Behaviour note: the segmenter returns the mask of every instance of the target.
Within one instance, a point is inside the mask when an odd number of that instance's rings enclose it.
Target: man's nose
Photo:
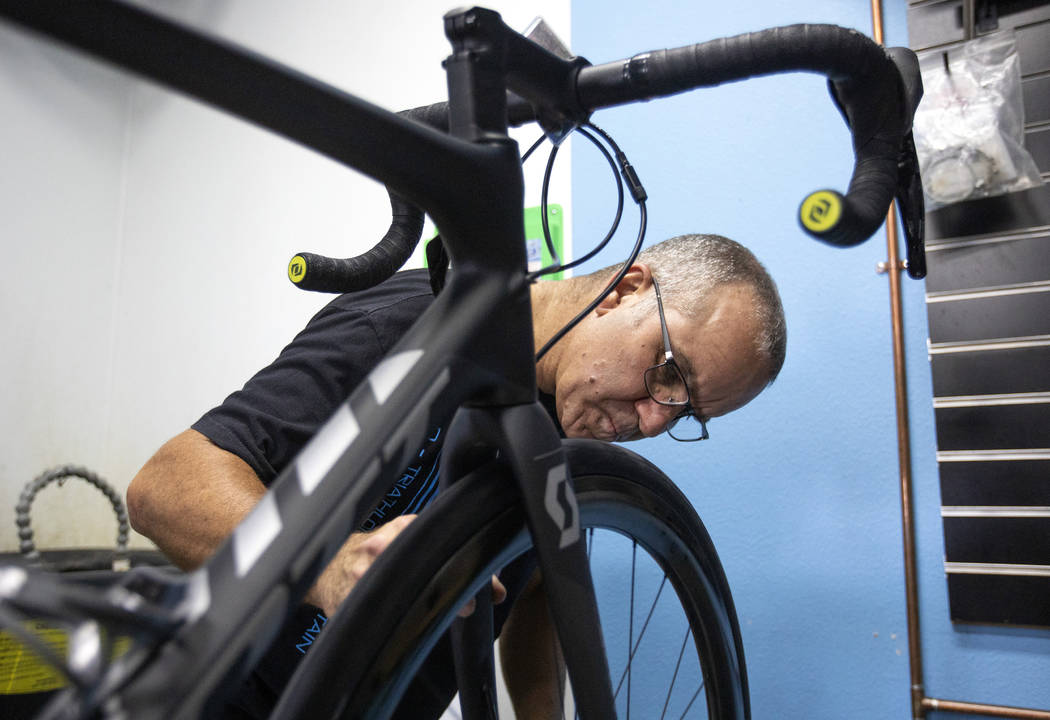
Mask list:
[[[664,432],[678,413],[680,408],[672,406],[661,405],[650,397],[646,397],[636,403],[636,410],[639,420],[639,431],[646,437],[653,437]]]

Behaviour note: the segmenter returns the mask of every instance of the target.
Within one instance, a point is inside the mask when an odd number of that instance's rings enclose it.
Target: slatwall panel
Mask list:
[[[929,272],[926,283],[930,357],[932,372],[950,610],[953,621],[1050,626],[1050,185],[1010,195],[958,203],[927,214]],[[1003,28],[1014,28],[1021,60],[1025,115],[1025,145],[1045,178],[1050,178],[1050,1],[1014,0],[989,3],[984,17],[965,18],[963,0],[925,0],[909,4],[909,37],[914,50],[949,51],[965,39]]]

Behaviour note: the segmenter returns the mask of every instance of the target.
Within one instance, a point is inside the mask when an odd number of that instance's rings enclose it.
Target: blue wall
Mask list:
[[[883,233],[861,248],[842,251],[819,245],[802,234],[794,220],[797,204],[811,189],[846,186],[851,162],[847,132],[819,77],[793,75],[742,83],[597,115],[595,121],[615,136],[638,169],[650,195],[650,242],[682,232],[716,232],[735,238],[753,249],[779,282],[789,324],[789,356],[779,381],[745,409],[711,423],[711,441],[687,447],[661,438],[632,445],[660,465],[691,497],[718,546],[732,586],[743,631],[756,718],[910,718],[908,661],[900,525],[888,283],[874,268],[887,255]],[[948,619],[922,282],[905,281],[904,297],[926,685],[932,697],[1050,708],[1050,632],[952,626]],[[596,64],[640,52],[799,21],[837,23],[871,33],[870,10],[865,0],[812,0],[806,4],[756,0],[746,3],[598,0],[573,0],[572,48]],[[573,153],[574,241],[579,255],[606,225],[612,210],[608,169],[586,143],[577,141]],[[888,43],[906,45],[905,0],[894,0],[885,7]],[[605,264],[624,254],[634,234],[634,216],[627,214],[619,251],[604,254]],[[961,716],[932,712],[934,719]]]

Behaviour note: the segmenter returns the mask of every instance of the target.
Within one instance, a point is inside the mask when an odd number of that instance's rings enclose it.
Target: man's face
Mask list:
[[[593,314],[570,334],[555,377],[555,399],[560,422],[568,437],[588,437],[610,441],[625,441],[654,436],[662,433],[681,409],[657,404],[647,393],[644,382],[645,369],[664,360],[662,334],[656,308],[642,316],[637,307],[638,295],[629,295]],[[689,320],[671,307],[664,307],[674,358],[686,377],[694,411],[705,418],[721,416],[753,400],[766,384],[766,364],[754,350],[757,325],[751,316],[752,294],[748,288],[735,286],[723,289],[704,315]]]

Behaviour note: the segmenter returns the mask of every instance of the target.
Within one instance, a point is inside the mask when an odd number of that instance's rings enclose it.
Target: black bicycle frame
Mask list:
[[[287,616],[343,542],[385,493],[420,445],[428,428],[449,418],[461,404],[487,408],[491,430],[482,440],[507,457],[519,485],[582,718],[615,717],[593,590],[560,440],[547,413],[537,404],[532,325],[522,221],[523,184],[517,145],[506,137],[507,73],[527,79],[522,85],[546,86],[552,66],[570,72],[572,65],[509,33],[495,14],[472,9],[449,14],[445,25],[454,49],[447,63],[452,137],[414,123],[233,46],[117,2],[68,2],[0,0],[1,16],[203,100],[292,139],[385,183],[429,213],[441,230],[455,267],[448,285],[424,315],[273,483],[266,495],[207,564],[188,577],[181,609],[186,622],[119,692],[121,707],[132,717],[197,718],[219,685],[234,681],[255,663]],[[463,454],[453,440],[444,453],[453,462]]]

